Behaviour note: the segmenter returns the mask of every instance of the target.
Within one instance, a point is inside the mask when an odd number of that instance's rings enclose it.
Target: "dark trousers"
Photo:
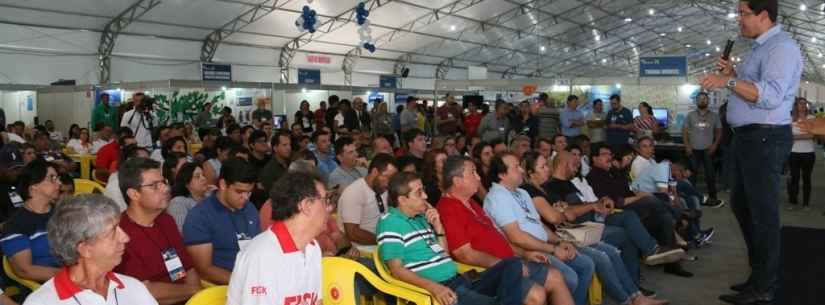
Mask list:
[[[670,247],[676,247],[676,242],[674,232],[674,218],[667,204],[654,196],[647,196],[629,205],[621,207],[622,209],[636,213],[641,220],[647,230],[661,246]]]
[[[778,285],[779,259],[781,246],[780,235],[780,221],[778,204],[783,163],[788,158],[792,142],[792,134],[790,125],[768,129],[756,128],[745,131],[735,132],[731,149],[731,165],[732,173],[731,206],[740,226],[747,248],[751,274],[748,281],[758,292],[774,292]]]
[[[697,174],[700,168],[703,170],[709,198],[713,199],[717,199],[716,176],[714,162],[714,156],[710,154],[708,150],[693,150],[690,159],[692,167]],[[692,175],[690,181],[696,186],[696,175]]]
[[[803,206],[809,207],[811,190],[811,176],[816,157],[815,152],[805,153],[797,153],[791,152],[789,161],[791,177],[788,181],[787,189],[789,202],[794,205],[798,204],[799,181],[801,176],[802,181],[803,199]]]

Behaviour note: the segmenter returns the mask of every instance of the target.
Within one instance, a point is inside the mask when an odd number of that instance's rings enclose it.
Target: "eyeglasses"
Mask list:
[[[60,178],[58,175],[47,175],[45,180],[47,180],[51,182],[59,182]]]
[[[150,187],[155,190],[160,190],[161,188],[161,186],[166,187],[168,188],[169,184],[167,180],[166,179],[162,179],[164,180],[161,180],[150,183],[139,185],[139,187]]]

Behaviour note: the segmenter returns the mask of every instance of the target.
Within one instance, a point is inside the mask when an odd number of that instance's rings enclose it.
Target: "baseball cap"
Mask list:
[[[0,151],[0,167],[12,169],[10,168],[21,167],[24,165],[22,155],[19,150],[17,146],[13,144],[5,144]]]

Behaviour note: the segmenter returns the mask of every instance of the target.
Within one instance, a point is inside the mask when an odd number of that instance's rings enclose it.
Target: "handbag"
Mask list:
[[[562,240],[570,242],[578,246],[589,246],[597,243],[601,240],[604,229],[604,223],[591,222],[587,221],[579,224],[575,224],[567,226],[559,227],[556,233]]]

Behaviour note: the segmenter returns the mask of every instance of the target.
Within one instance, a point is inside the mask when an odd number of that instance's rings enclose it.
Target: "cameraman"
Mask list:
[[[120,126],[124,127],[128,127],[134,131],[134,135],[138,146],[147,149],[152,150],[153,146],[152,137],[152,131],[156,124],[157,118],[153,111],[153,107],[154,99],[145,96],[143,99],[133,99],[134,108],[124,113]]]

